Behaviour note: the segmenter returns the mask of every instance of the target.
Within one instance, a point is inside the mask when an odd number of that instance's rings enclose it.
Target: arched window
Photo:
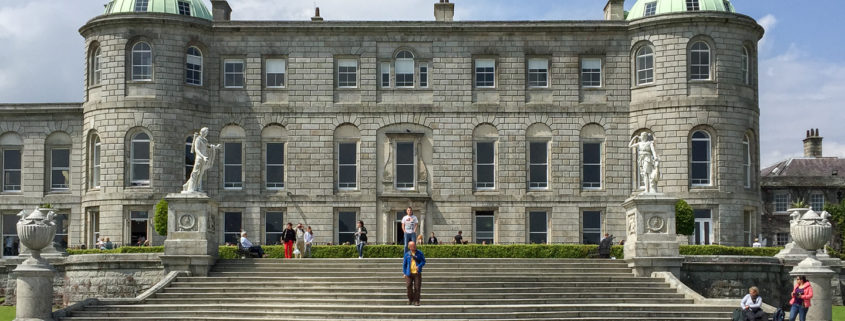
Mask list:
[[[692,186],[709,186],[711,183],[711,162],[712,158],[711,151],[711,138],[710,134],[702,130],[693,132],[691,140],[691,153],[690,176],[690,182]]]
[[[552,131],[548,125],[541,123],[530,125],[526,132],[526,137],[528,148],[528,190],[545,190],[549,188],[549,179],[550,143],[552,135]]]
[[[286,148],[287,132],[285,128],[277,124],[267,126],[263,129],[261,135],[265,153],[265,172],[264,176],[265,180],[265,186],[267,190],[279,190],[284,189],[285,185],[286,159]]]
[[[351,124],[344,124],[335,129],[334,137],[336,148],[336,165],[337,189],[341,191],[346,190],[355,190],[359,189],[359,179],[360,157],[359,148],[361,136],[360,131],[357,127]]]
[[[711,59],[710,48],[708,44],[702,41],[700,41],[693,44],[690,48],[690,80],[710,80],[710,71]]]
[[[743,83],[747,85],[751,85],[750,70],[750,58],[748,48],[743,46],[741,54],[742,54],[741,59],[741,72],[743,79]]]
[[[581,160],[582,172],[582,176],[581,180],[583,189],[588,190],[596,190],[602,188],[603,176],[603,152],[604,148],[603,144],[605,139],[605,131],[603,127],[597,124],[588,124],[583,127],[581,131],[581,144],[582,156]]]
[[[196,47],[188,47],[186,58],[186,83],[188,84],[200,86],[202,85],[203,61],[203,57],[201,51]]]
[[[130,143],[130,186],[150,186],[151,149],[151,139],[149,135],[143,132],[132,135]]]
[[[17,133],[11,132],[0,135],[0,168],[2,168],[2,172],[0,172],[0,183],[2,183],[2,187],[0,191],[5,192],[20,192],[22,184],[22,159],[23,141]]]
[[[143,81],[152,80],[152,48],[147,42],[138,42],[132,48],[132,80]]]
[[[49,135],[45,142],[46,156],[50,159],[46,163],[48,166],[49,178],[47,191],[57,191],[61,192],[70,190],[70,162],[72,141],[71,136],[64,132],[56,132]]]
[[[395,66],[396,82],[396,87],[414,87],[414,71],[415,67],[414,60],[414,55],[410,51],[404,50],[399,52],[396,56]]]
[[[654,53],[650,46],[644,46],[638,50],[636,56],[636,81],[637,85],[649,84],[654,82]]]
[[[476,190],[496,190],[497,142],[499,137],[497,128],[490,124],[481,124],[475,128],[473,133],[474,145],[474,164],[475,184],[474,186]]]
[[[102,69],[101,52],[101,48],[97,47],[94,51],[91,58],[90,65],[91,70],[90,81],[90,85],[101,85],[102,76]]]
[[[90,144],[90,154],[89,158],[90,162],[89,177],[89,188],[100,188],[101,159],[101,143],[100,139],[98,135],[95,134],[91,136]]]
[[[743,140],[743,150],[744,154],[743,161],[743,170],[744,188],[751,188],[751,173],[752,175],[751,166],[751,151],[750,140],[748,135],[746,135]]]

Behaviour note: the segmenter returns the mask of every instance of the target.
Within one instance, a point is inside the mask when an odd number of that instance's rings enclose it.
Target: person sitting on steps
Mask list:
[[[762,299],[759,295],[759,290],[755,285],[748,289],[748,294],[742,299],[741,303],[741,307],[746,321],[766,321],[766,315],[762,308]]]

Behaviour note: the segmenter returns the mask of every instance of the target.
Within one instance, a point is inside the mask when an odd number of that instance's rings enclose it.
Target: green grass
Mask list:
[[[0,321],[10,321],[15,319],[15,307],[13,306],[0,306]]]
[[[845,306],[833,306],[833,315],[832,320],[835,321],[845,321]]]

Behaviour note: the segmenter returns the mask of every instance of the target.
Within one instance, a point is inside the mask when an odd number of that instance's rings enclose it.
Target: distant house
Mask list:
[[[845,196],[845,159],[836,157],[823,157],[822,150],[822,138],[817,129],[810,129],[807,133],[804,143],[804,157],[787,159],[761,170],[761,186],[764,209],[762,223],[763,237],[768,240],[768,245],[781,246],[789,243],[789,216],[787,210],[793,202],[802,201],[814,210],[820,210],[828,203],[839,203]]]

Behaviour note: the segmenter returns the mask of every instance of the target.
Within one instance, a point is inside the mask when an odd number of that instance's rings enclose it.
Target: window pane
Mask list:
[[[267,179],[268,187],[279,188],[283,187],[284,177],[284,167],[280,166],[267,166]]]
[[[356,212],[348,211],[338,212],[338,228],[339,236],[338,243],[340,244],[347,243],[354,244],[354,234],[356,227]]]
[[[52,149],[52,167],[69,167],[69,161],[70,151],[67,149]]]
[[[268,164],[284,164],[284,143],[267,143],[266,146],[267,147],[266,162]]]
[[[529,232],[547,232],[547,216],[546,212],[535,212],[533,211],[529,213]]]
[[[601,211],[583,211],[583,224],[582,228],[583,232],[583,244],[599,244],[601,237]]]
[[[225,164],[241,164],[242,160],[242,143],[224,143],[225,153]]]
[[[494,163],[494,142],[480,142],[475,145],[477,145],[477,162],[480,164],[490,164]]]
[[[227,183],[227,187],[241,187],[238,185],[228,185],[231,183],[238,183],[242,182],[242,173],[241,166],[225,166],[225,182]]]
[[[69,170],[51,170],[51,187],[54,189],[65,189],[69,187],[68,182]]]
[[[584,211],[584,220],[583,224],[584,228],[601,228],[601,211]]]
[[[709,180],[709,164],[705,163],[692,163],[692,172],[691,177],[695,180]],[[702,181],[700,184],[706,184],[707,182]],[[697,185],[696,181],[692,182]]]
[[[8,171],[3,174],[3,191],[21,191],[21,171]]]
[[[413,164],[414,158],[414,143],[410,142],[401,142],[396,144],[397,152],[397,164]]]
[[[697,141],[695,139],[692,143],[692,157],[693,161],[709,161],[709,141]]]
[[[274,232],[278,233],[283,232],[284,227],[283,218],[283,212],[267,212],[265,218],[265,226],[266,232]],[[265,238],[269,241],[271,238]]]
[[[494,165],[477,165],[477,181],[478,187],[487,188],[493,188],[494,178],[494,173],[495,169]]]
[[[3,219],[3,235],[17,235],[16,226],[19,219],[15,214],[9,214],[7,215],[2,215]],[[25,214],[29,215],[29,211]]]
[[[478,211],[475,218],[476,236],[476,243],[481,243],[485,241],[489,244],[493,244],[494,232],[494,213],[491,211]]]
[[[596,188],[600,187],[601,177],[601,167],[598,165],[584,165],[583,172],[583,179],[584,187],[592,187]]]
[[[135,181],[142,181],[149,180],[149,164],[133,164],[132,167],[133,173],[133,177],[131,178]]]
[[[338,148],[339,158],[339,164],[357,164],[357,155],[356,157],[357,151],[357,144],[353,143],[341,143]]]
[[[242,230],[242,213],[238,212],[225,212],[224,215],[224,241],[231,244],[235,244],[239,241],[240,237],[240,233]]]
[[[547,174],[546,165],[530,165],[530,182],[535,183],[543,183],[547,182]],[[538,187],[546,187],[544,186],[535,186]]]
[[[538,164],[540,163],[545,164],[548,158],[547,155],[547,148],[548,144],[545,142],[531,142],[530,145],[530,162],[534,164]]]
[[[132,143],[133,151],[132,157],[136,160],[150,160],[150,142],[142,142],[136,141]]]
[[[583,162],[587,164],[597,164],[601,163],[601,143],[583,143]]]
[[[414,172],[413,174],[414,167],[411,165],[397,165],[397,184],[402,183],[411,185],[399,186],[397,187],[413,187],[414,179]]]
[[[6,169],[17,169],[17,170],[21,169],[21,150],[4,150],[3,157],[3,168]]]

